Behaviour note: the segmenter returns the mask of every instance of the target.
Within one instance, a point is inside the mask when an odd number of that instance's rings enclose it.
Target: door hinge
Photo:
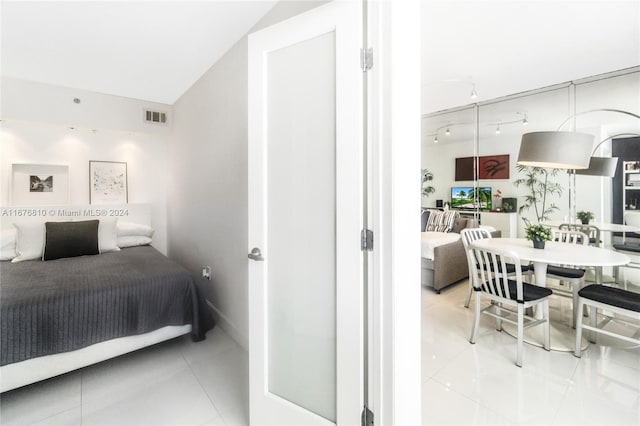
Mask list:
[[[361,417],[361,426],[373,426],[374,424],[374,415],[372,411],[365,405],[362,412]]]
[[[363,72],[367,72],[368,70],[372,69],[373,65],[373,49],[371,48],[361,48],[360,53],[361,68]]]
[[[361,232],[361,250],[364,251],[373,251],[373,231],[372,231],[368,229],[363,229]]]

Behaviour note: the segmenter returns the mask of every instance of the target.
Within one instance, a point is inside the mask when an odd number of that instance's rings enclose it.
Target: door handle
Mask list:
[[[250,251],[252,252],[248,254],[248,258],[255,261],[264,261],[264,259],[259,248],[254,248]]]

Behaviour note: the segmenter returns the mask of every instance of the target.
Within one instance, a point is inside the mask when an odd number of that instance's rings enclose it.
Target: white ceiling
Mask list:
[[[173,103],[194,83],[274,5],[277,1],[160,1],[126,2],[104,1],[64,2],[58,1],[36,2],[3,0],[1,25],[2,47],[2,75],[17,78],[169,104]]]
[[[423,0],[422,53],[423,84],[422,91],[422,113],[428,113],[587,77],[640,65],[640,0],[634,0],[435,0]],[[478,95],[477,99],[471,100],[470,95],[474,82]]]
[[[2,75],[18,78],[171,104],[180,96],[272,7],[275,1],[231,1],[57,2],[2,1]],[[423,76],[423,114],[640,64],[640,0],[423,0],[422,58]],[[469,97],[474,82],[479,96],[474,102]]]

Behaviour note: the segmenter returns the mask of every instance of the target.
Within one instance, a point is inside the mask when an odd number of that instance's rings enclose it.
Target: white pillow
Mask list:
[[[43,254],[45,238],[45,227],[44,223],[32,224],[19,224],[13,224],[16,229],[16,256],[12,260],[13,263],[28,260],[41,259]]]
[[[119,247],[122,248],[138,246],[145,245],[149,245],[152,241],[151,237],[141,236],[118,236],[117,241]]]
[[[99,252],[102,253],[117,251],[121,250],[120,249],[117,242],[117,230],[118,218],[101,218],[99,221],[98,234],[98,238]]]
[[[0,234],[0,261],[12,260],[16,255],[16,228],[11,228],[13,229],[3,230]]]
[[[118,237],[129,236],[142,236],[151,238],[153,236],[154,230],[152,227],[146,225],[123,221],[119,221],[117,224],[117,233]]]

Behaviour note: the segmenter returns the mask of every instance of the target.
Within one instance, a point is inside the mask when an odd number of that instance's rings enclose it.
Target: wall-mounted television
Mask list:
[[[482,210],[492,210],[492,187],[459,187],[451,187],[451,208],[462,209],[474,209],[478,208]]]

